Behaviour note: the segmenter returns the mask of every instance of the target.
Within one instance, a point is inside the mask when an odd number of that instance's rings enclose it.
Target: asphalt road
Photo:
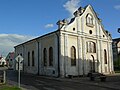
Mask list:
[[[97,86],[85,84],[74,82],[75,83],[68,81],[64,81],[54,80],[38,76],[29,74],[26,74],[22,73],[21,76],[21,84],[27,86],[24,88],[27,88],[29,90],[115,90],[113,89],[108,88]],[[13,81],[17,83],[17,72],[16,72],[12,70],[8,70],[7,73],[7,79],[11,81]]]

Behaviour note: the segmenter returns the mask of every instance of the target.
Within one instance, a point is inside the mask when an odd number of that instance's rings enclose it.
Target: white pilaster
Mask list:
[[[65,40],[64,43],[64,64],[65,76],[66,76],[69,69],[68,68],[68,63],[69,65],[68,58],[68,35],[66,33],[64,39]]]
[[[55,69],[55,76],[58,76],[58,39],[59,39],[57,35],[55,33],[54,42],[55,46],[54,49],[54,60],[53,65]]]
[[[103,52],[102,45],[102,41],[100,39],[100,60],[101,72],[102,74],[104,71],[104,65]]]
[[[114,72],[113,59],[113,54],[112,47],[112,43],[110,43],[110,59],[111,57],[110,64],[110,72]]]
[[[97,40],[96,48],[98,49],[96,49],[97,57],[97,71],[101,73],[101,65],[100,52],[100,43],[98,39]]]
[[[86,38],[82,37],[82,47],[83,53],[82,51],[83,55],[83,68],[82,66],[83,71],[83,75],[86,74],[86,44],[85,39]]]
[[[83,75],[83,70],[82,69],[83,65],[82,60],[83,62],[82,55],[82,42],[80,41],[82,41],[81,37],[78,37],[78,75]]]
[[[110,44],[111,43],[107,42],[107,54],[108,52],[107,56],[108,54],[107,61],[108,66],[107,67],[108,73],[110,73],[110,68],[111,60],[110,55],[111,55],[110,51],[111,53],[110,48]]]
[[[39,66],[39,75],[42,75],[43,71],[42,62],[42,49],[40,41],[39,43],[39,64],[38,62]]]
[[[62,33],[60,33],[59,40],[59,46],[60,44],[59,51],[60,52],[59,54],[60,58],[59,56],[60,60],[60,76],[63,77],[64,77],[65,72],[64,67],[64,37]]]

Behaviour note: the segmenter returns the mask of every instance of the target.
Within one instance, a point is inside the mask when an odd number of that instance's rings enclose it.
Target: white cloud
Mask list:
[[[51,24],[47,24],[46,26],[45,24],[45,28],[51,28],[55,25]]]
[[[115,5],[117,6],[114,6],[115,9],[120,10],[120,5]]]
[[[79,7],[80,0],[70,0],[66,2],[63,6],[70,14],[70,16],[73,16],[74,11]]]
[[[15,34],[0,34],[0,54],[2,54],[4,56],[8,54],[9,52],[14,51],[14,46],[15,46],[26,41],[31,39],[35,37],[31,36],[28,36]]]

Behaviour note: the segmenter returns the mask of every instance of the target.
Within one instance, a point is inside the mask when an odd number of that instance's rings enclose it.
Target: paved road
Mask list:
[[[99,86],[92,85],[86,84],[75,82],[67,81],[63,80],[63,81],[61,80],[57,80],[53,79],[53,80],[48,78],[44,78],[44,77],[26,74],[22,73],[21,78],[21,82],[23,87],[28,89],[29,90],[115,90],[117,89],[112,89]],[[15,85],[17,81],[17,72],[11,71],[13,70],[8,70],[7,73],[7,79],[10,81],[14,82]]]

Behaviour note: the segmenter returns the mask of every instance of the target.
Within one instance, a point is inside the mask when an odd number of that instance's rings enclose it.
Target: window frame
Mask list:
[[[93,27],[94,25],[93,23],[94,19],[93,21],[93,17],[89,12],[86,16],[86,25],[90,27]]]
[[[96,53],[96,43],[92,41],[88,41],[87,43],[86,41],[87,53]]]

